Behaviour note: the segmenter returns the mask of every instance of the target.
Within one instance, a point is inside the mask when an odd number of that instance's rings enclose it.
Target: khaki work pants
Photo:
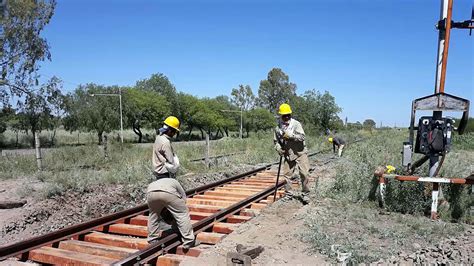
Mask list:
[[[342,155],[343,150],[345,145],[339,145],[338,150],[338,157],[341,157]]]
[[[161,237],[161,232],[169,229],[169,225],[166,224],[160,215],[164,208],[166,207],[174,218],[173,221],[172,228],[180,233],[183,244],[183,247],[187,248],[191,247],[194,242],[194,234],[191,223],[188,209],[185,200],[173,194],[162,191],[151,191],[147,193],[147,203],[149,208],[148,229],[148,240],[149,242],[157,239]]]
[[[310,169],[309,160],[307,154],[304,154],[292,161],[285,158],[282,170],[282,174],[286,180],[285,190],[288,192],[292,190],[291,183],[291,178],[297,168],[299,173],[301,181],[302,191],[304,193],[309,193],[308,183],[309,173],[309,167]]]

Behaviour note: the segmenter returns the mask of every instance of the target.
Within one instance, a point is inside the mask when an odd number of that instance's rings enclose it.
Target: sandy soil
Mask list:
[[[236,244],[241,244],[248,248],[254,248],[261,245],[265,250],[255,259],[251,261],[253,265],[280,265],[284,264],[295,265],[319,265],[329,263],[320,255],[311,255],[307,253],[308,246],[299,240],[298,234],[302,233],[304,219],[309,206],[303,206],[298,200],[292,200],[288,202],[280,201],[265,209],[255,218],[246,223],[239,225],[238,229],[228,236],[221,242],[203,253],[197,258],[190,258],[184,261],[182,265],[194,266],[197,265],[226,265],[226,256],[228,252],[236,252]]]

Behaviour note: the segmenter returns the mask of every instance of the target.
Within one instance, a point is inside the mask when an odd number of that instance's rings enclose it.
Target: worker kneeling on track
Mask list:
[[[175,117],[171,116],[165,119],[163,127],[161,128],[153,146],[153,150],[152,161],[154,170],[153,175],[156,180],[149,185],[147,191],[147,203],[149,208],[148,229],[148,242],[152,243],[156,241],[160,238],[163,231],[170,229],[170,223],[172,229],[180,234],[183,244],[183,248],[187,249],[199,245],[199,241],[195,239],[186,202],[186,194],[179,182],[175,179],[175,175],[179,167],[179,159],[174,153],[170,140],[179,130],[180,121]]]
[[[284,157],[284,164],[282,173],[286,180],[285,190],[287,195],[292,195],[291,178],[296,169],[298,170],[300,176],[302,189],[302,195],[301,199],[305,205],[309,202],[309,190],[308,186],[309,168],[310,168],[309,164],[308,153],[305,142],[305,134],[300,122],[292,118],[292,111],[290,105],[286,104],[282,104],[279,108],[280,121],[278,126],[276,127],[274,137],[275,148],[280,155]]]
[[[342,138],[338,137],[330,137],[329,136],[328,141],[333,144],[333,152],[336,153],[336,147],[337,145],[338,153],[338,157],[341,157],[346,143],[345,142]]]

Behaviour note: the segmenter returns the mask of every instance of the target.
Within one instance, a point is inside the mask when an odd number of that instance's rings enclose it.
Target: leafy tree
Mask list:
[[[348,123],[347,126],[348,129],[354,129],[358,130],[363,128],[362,122],[361,124],[358,120],[357,122],[353,123]]]
[[[234,104],[240,109],[247,111],[253,108],[255,104],[255,97],[251,88],[249,85],[239,85],[239,87],[237,88],[233,88],[231,93],[232,99],[232,103]]]
[[[181,92],[177,94],[177,103],[175,107],[174,106],[176,116],[179,118],[181,122],[187,126],[188,132],[188,139],[190,138],[193,128],[197,127],[198,123],[195,118],[196,113],[199,112],[199,108],[195,107],[198,105],[199,99],[192,95]],[[202,134],[203,136],[203,131]]]
[[[55,145],[55,139],[57,128],[59,128],[60,124],[66,113],[67,97],[62,94],[63,84],[61,80],[57,77],[53,76],[44,86],[47,93],[47,102],[49,107],[50,113],[49,129],[53,130],[53,134],[51,137],[51,145]]]
[[[155,73],[157,74],[152,74],[150,78],[141,80],[136,83],[136,89],[146,91],[152,91],[157,93],[165,97],[165,99],[169,102],[172,109],[172,113],[175,114],[177,109],[173,108],[177,105],[177,95],[176,88],[164,74],[160,73]]]
[[[248,111],[245,116],[245,127],[247,134],[247,138],[250,130],[254,130],[256,132],[261,130],[264,131],[270,129],[272,129],[275,125],[276,127],[276,116],[266,109],[262,108],[255,108],[255,109]]]
[[[98,93],[115,93],[118,91],[118,87],[107,87],[91,83],[88,84],[79,86],[70,97],[71,102],[68,107],[68,116],[65,120],[69,123],[65,123],[66,129],[71,131],[80,128],[86,131],[94,131],[97,133],[99,146],[103,141],[103,133],[107,133],[120,127],[120,116],[118,98],[114,99],[110,97],[91,96]],[[72,123],[70,122],[75,122],[77,126],[69,127]]]
[[[26,93],[29,93],[33,84],[38,85],[36,70],[37,71],[39,67],[38,62],[46,59],[50,60],[50,56],[49,47],[46,40],[40,36],[41,33],[49,22],[54,13],[54,9],[57,3],[53,0],[9,0],[7,3],[7,11],[1,22],[5,36],[0,44],[0,66],[1,70],[0,81],[0,102],[7,103],[11,95],[22,96]],[[31,101],[33,96],[26,96]]]
[[[144,128],[152,128],[156,130],[162,125],[164,118],[170,114],[170,103],[166,100],[165,96],[163,96],[154,91],[147,91],[136,89],[127,89],[124,94],[124,107],[125,115],[129,124],[134,132],[138,137],[138,142],[141,143],[143,135],[141,129]]]
[[[302,96],[293,96],[290,102],[296,117],[306,124],[311,124],[323,130],[334,127],[335,125],[339,125],[341,121],[337,114],[341,111],[341,108],[336,104],[335,99],[330,93],[326,91],[322,94],[314,89],[306,91]]]
[[[226,134],[226,136],[229,136],[229,128],[236,128],[236,125],[240,125],[240,113],[231,102],[227,96],[218,96],[213,99],[206,99],[204,103],[208,104],[211,109],[215,114],[216,119],[212,125],[217,131],[215,136],[217,137],[219,133]],[[238,112],[229,113],[225,111],[236,111]]]
[[[23,121],[22,123],[27,126],[34,136],[43,129],[52,128],[52,123],[54,123],[54,118],[52,112],[53,109],[59,110],[64,107],[60,103],[63,96],[60,90],[60,81],[54,77],[36,91],[27,93],[17,104],[20,115],[20,117]]]
[[[289,77],[281,69],[277,68],[273,68],[267,75],[267,79],[261,81],[258,93],[258,101],[260,106],[265,108],[271,112],[275,112],[280,104],[285,102],[289,102],[292,97],[296,95],[296,84],[289,82]]]
[[[319,118],[321,128],[328,128],[330,127],[332,122],[339,119],[340,118],[336,115],[343,110],[336,104],[335,99],[336,98],[329,93],[329,92],[325,91],[323,95],[319,94],[318,97],[318,105],[320,109]]]
[[[375,128],[376,124],[376,122],[374,120],[370,119],[366,119],[363,123],[363,127],[366,129],[370,129],[370,130],[374,128]]]

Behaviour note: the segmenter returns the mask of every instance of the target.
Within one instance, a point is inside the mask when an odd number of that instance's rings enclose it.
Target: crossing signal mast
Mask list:
[[[380,192],[379,203],[381,207],[385,207],[385,185],[388,180],[393,179],[400,181],[410,181],[432,183],[432,195],[431,218],[436,220],[438,217],[437,211],[439,191],[439,184],[443,183],[458,184],[474,184],[474,175],[464,178],[436,178],[447,154],[451,148],[452,131],[457,131],[459,135],[463,134],[468,122],[469,110],[470,101],[466,99],[445,93],[445,85],[449,46],[451,29],[455,28],[460,29],[469,29],[469,34],[471,34],[474,24],[474,6],[471,15],[471,19],[460,22],[456,22],[452,21],[452,16],[453,0],[441,0],[441,12],[440,19],[436,26],[439,32],[437,61],[436,70],[435,89],[434,94],[416,99],[412,102],[410,127],[409,128],[409,140],[403,143],[402,164],[409,174],[413,174],[415,170],[429,160],[429,177],[424,177],[409,175],[400,175],[381,172],[377,170],[375,174],[379,179]],[[462,112],[462,117],[457,128],[454,125],[455,121],[450,117],[443,117],[443,111],[456,112]],[[433,111],[432,116],[421,116],[415,126],[416,111]],[[413,153],[423,154],[422,158],[415,162],[412,162]]]
[[[470,33],[474,27],[474,5],[473,7],[470,20],[459,22],[452,21],[452,16],[453,0],[441,0],[441,12],[440,19],[436,26],[439,32],[437,62],[436,69],[435,90],[434,94],[417,99],[412,102],[409,141],[404,143],[402,164],[409,172],[413,172],[419,167],[429,160],[429,174],[431,178],[437,175],[446,155],[450,151],[451,145],[452,131],[456,131],[460,134],[463,134],[468,122],[469,110],[469,100],[445,93],[445,85],[449,46],[451,29],[455,28],[462,29],[469,29]],[[462,112],[462,116],[458,128],[453,127],[455,122],[451,117],[443,117],[443,111],[458,112]],[[419,118],[417,127],[415,126],[416,110],[433,111],[432,116],[423,116]],[[421,159],[413,163],[412,158],[413,153],[417,153],[425,155]],[[434,186],[433,190],[438,190],[437,186]],[[415,130],[417,134],[415,138]]]

